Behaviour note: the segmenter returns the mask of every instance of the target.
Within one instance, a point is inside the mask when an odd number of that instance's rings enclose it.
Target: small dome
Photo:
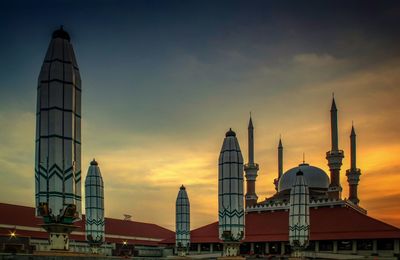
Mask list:
[[[285,172],[282,176],[279,181],[278,188],[278,192],[284,191],[286,190],[290,190],[295,181],[298,172],[302,172],[307,185],[311,189],[315,188],[318,189],[328,189],[329,185],[329,178],[327,174],[323,170],[319,168],[314,166],[310,166],[309,164],[303,163],[298,166],[291,169]]]
[[[98,164],[96,160],[94,159],[93,159],[90,164],[90,165],[94,165],[97,166]]]
[[[58,38],[64,39],[70,41],[70,37],[68,33],[65,31],[64,30],[62,25],[60,28],[60,29],[54,31],[52,35],[52,37],[53,39]]]
[[[227,133],[226,131],[226,137],[232,136],[236,136],[236,133],[233,131],[232,131],[231,127]]]

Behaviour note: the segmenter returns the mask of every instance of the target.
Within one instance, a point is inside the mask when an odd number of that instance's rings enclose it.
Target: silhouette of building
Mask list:
[[[354,127],[351,132],[351,166],[347,173],[349,188],[349,199],[342,199],[342,188],[340,184],[340,170],[344,153],[339,147],[337,113],[336,103],[333,98],[331,110],[331,150],[327,152],[326,157],[330,171],[330,176],[322,169],[304,162],[297,166],[283,172],[283,146],[280,138],[278,148],[278,174],[274,181],[276,193],[263,201],[257,201],[255,194],[255,169],[259,170],[259,166],[246,168],[254,171],[250,174],[246,171],[247,184],[245,226],[246,235],[241,246],[241,254],[285,255],[290,254],[292,249],[289,243],[289,215],[291,190],[296,181],[297,173],[302,172],[304,181],[308,188],[309,220],[310,228],[308,245],[305,249],[305,255],[322,258],[351,257],[358,255],[389,257],[397,258],[400,253],[400,229],[375,219],[367,215],[367,211],[360,206],[357,189],[360,178],[360,169],[356,168],[356,137]],[[191,253],[213,253],[221,251],[221,241],[218,235],[218,221],[191,231]],[[250,118],[249,127],[249,154],[248,165],[254,165],[253,122]],[[163,242],[170,245],[174,243],[172,236]]]

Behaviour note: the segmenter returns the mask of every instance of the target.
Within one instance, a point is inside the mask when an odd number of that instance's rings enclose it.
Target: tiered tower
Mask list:
[[[219,158],[218,179],[219,186],[218,190],[219,214],[219,237],[224,243],[223,255],[228,257],[233,256],[237,256],[240,252],[240,242],[244,237],[245,226],[243,198],[243,158],[235,132],[230,129],[226,134],[221,150]]]
[[[254,129],[251,116],[250,117],[248,127],[248,163],[244,166],[246,181],[245,207],[253,206],[257,204],[258,197],[255,190],[255,185],[256,179],[258,175],[257,173],[259,169],[259,165],[256,163],[254,163]]]
[[[190,244],[190,204],[188,196],[186,190],[186,188],[182,185],[180,188],[176,201],[176,247],[177,251],[180,256],[184,256],[188,252]]]
[[[283,174],[283,147],[282,142],[280,137],[278,147],[278,176],[274,181],[275,190],[278,191],[278,187],[279,181],[281,177]]]
[[[81,211],[81,81],[78,67],[68,33],[62,27],[58,30],[54,31],[38,78],[37,99],[36,128],[35,169],[35,189],[36,215],[42,217],[45,223],[44,227],[50,234],[51,249],[69,250],[68,235],[73,229],[72,223],[80,217]],[[65,224],[69,227],[61,227]]]
[[[358,194],[357,189],[358,191],[358,185],[360,178],[361,173],[360,169],[357,168],[356,163],[356,132],[355,134],[354,126],[352,126],[350,138],[351,142],[351,167],[346,172],[347,179],[349,184],[349,200],[355,204],[358,205],[359,201]]]
[[[304,178],[302,170],[296,173],[296,178],[290,192],[290,198],[289,221],[289,240],[290,244],[293,248],[295,253],[299,253],[308,246],[310,229],[309,204],[309,190]],[[302,255],[295,255],[296,257],[300,257]]]
[[[100,170],[97,161],[93,160],[90,165],[85,181],[85,198],[86,220],[85,227],[86,235],[86,239],[90,245],[93,253],[99,253],[99,248],[105,240],[105,230],[104,207],[104,184]]]
[[[330,198],[341,199],[341,195],[342,189],[340,182],[340,170],[344,156],[343,150],[339,150],[338,145],[338,129],[337,110],[334,97],[332,100],[332,104],[330,112],[331,112],[331,150],[326,153],[326,159],[328,160],[328,164],[330,171],[330,184],[328,192]]]

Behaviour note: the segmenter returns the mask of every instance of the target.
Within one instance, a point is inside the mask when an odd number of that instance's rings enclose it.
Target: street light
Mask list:
[[[16,238],[16,231],[14,230],[15,231],[10,231],[10,239]]]

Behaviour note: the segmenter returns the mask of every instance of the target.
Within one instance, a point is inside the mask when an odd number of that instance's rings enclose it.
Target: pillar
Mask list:
[[[333,253],[337,253],[338,251],[338,245],[337,241],[333,241]]]
[[[281,255],[284,255],[285,253],[285,242],[281,242]]]

